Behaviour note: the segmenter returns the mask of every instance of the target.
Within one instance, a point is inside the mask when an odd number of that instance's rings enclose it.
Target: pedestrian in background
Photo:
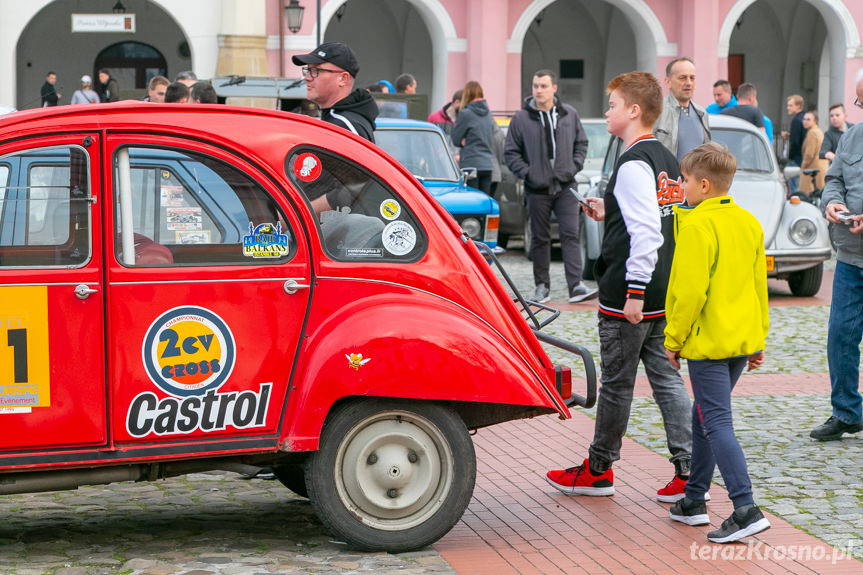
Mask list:
[[[782,139],[786,140],[788,165],[791,166],[800,166],[802,161],[802,146],[805,135],[805,129],[803,125],[804,109],[804,99],[799,95],[795,94],[788,97],[786,103],[786,110],[791,119],[789,130],[781,132]],[[788,180],[790,193],[792,195],[797,194],[800,178],[796,177]]]
[[[551,212],[555,212],[558,218],[561,248],[570,304],[596,296],[597,290],[583,283],[583,266],[579,244],[579,203],[568,189],[575,184],[575,175],[583,168],[588,146],[588,139],[575,108],[559,100],[556,94],[558,87],[556,74],[547,68],[535,72],[532,81],[532,96],[526,98],[522,108],[512,117],[506,138],[504,154],[506,164],[515,177],[522,178],[530,223],[531,251],[535,289],[533,300],[542,304],[550,300]]]
[[[729,81],[724,79],[719,79],[713,85],[713,94],[714,102],[707,106],[705,111],[709,114],[719,114],[730,108],[737,106],[739,102],[739,92],[737,98],[733,93],[731,85]]]
[[[831,398],[832,414],[825,423],[812,430],[810,437],[823,441],[840,440],[844,433],[863,432],[863,399],[859,391],[860,342],[863,335],[863,239],[863,163],[859,161],[863,151],[863,124],[859,123],[847,130],[840,140],[833,162],[828,170],[821,202],[823,211],[828,221],[834,224],[833,236],[837,261],[833,279],[832,297],[828,327],[827,352],[831,386]],[[856,88],[857,102],[863,101],[863,69],[858,74]],[[850,212],[847,222],[838,216]]]
[[[824,134],[824,138],[821,149],[819,153],[819,157],[832,162],[835,156],[839,140],[846,130],[854,125],[848,122],[845,109],[843,103],[836,103],[829,107],[829,120],[830,126]]]
[[[191,87],[190,94],[190,102],[198,104],[217,104],[218,100],[216,92],[212,84],[207,81],[198,81]]]
[[[175,78],[175,82],[179,82],[185,85],[190,88],[199,80],[196,75],[192,70],[189,70],[178,73]]]
[[[417,86],[417,82],[414,76],[408,73],[404,73],[397,77],[395,85],[396,93],[412,94],[416,94]]]
[[[98,91],[101,102],[114,102],[119,101],[119,87],[118,83],[110,74],[106,69],[103,68],[98,71]]]
[[[48,107],[57,106],[62,96],[58,91],[56,84],[57,78],[55,72],[49,71],[46,76],[46,80],[41,89],[41,107]]]
[[[820,152],[824,138],[824,135],[818,124],[818,116],[815,110],[804,113],[803,126],[806,132],[801,150],[801,178],[797,190],[811,200],[813,192],[824,188],[826,171],[829,166],[828,160],[820,158]],[[804,171],[812,169],[818,169],[814,184],[811,175],[805,175]]]
[[[190,95],[190,90],[188,86],[181,82],[174,82],[167,87],[165,94],[165,103],[188,103]]]
[[[482,86],[477,81],[468,81],[462,91],[462,105],[452,129],[451,139],[454,145],[461,148],[459,164],[462,169],[469,168],[476,168],[476,177],[468,180],[467,184],[491,195],[493,164],[493,141],[495,124],[484,96]]]
[[[91,89],[92,79],[88,74],[81,77],[81,89],[75,91],[70,102],[71,105],[100,103],[99,95]]]
[[[148,84],[148,94],[142,101],[149,101],[155,103],[164,103],[167,88],[170,84],[169,80],[165,77],[160,75],[151,78]]]
[[[707,114],[705,110],[692,101],[695,87],[696,71],[694,63],[686,56],[670,61],[666,68],[665,86],[669,89],[669,94],[664,100],[661,113],[654,127],[654,133],[659,141],[674,154],[678,160],[690,150],[710,140],[710,133]]]
[[[691,469],[684,496],[670,508],[670,519],[690,525],[709,524],[705,501],[717,465],[735,509],[718,529],[707,533],[708,540],[715,543],[729,543],[768,529],[770,524],[755,503],[744,453],[735,435],[732,422],[731,393],[745,368],[752,369],[762,365],[769,320],[764,234],[759,222],[751,213],[736,205],[728,193],[737,165],[735,157],[725,147],[709,142],[686,154],[679,163],[686,206],[675,206],[675,250],[666,300],[667,325],[664,331],[666,354],[673,367],[680,369],[680,358],[686,358],[694,397],[691,416],[692,436]]]
[[[766,136],[766,131],[763,115],[756,105],[756,90],[754,85],[750,83],[743,83],[738,88],[738,92],[737,97],[738,101],[737,105],[725,108],[721,113],[723,115],[733,116],[747,121],[760,129]]]
[[[462,98],[463,90],[460,89],[455,92],[452,97],[450,102],[446,103],[442,108],[432,113],[428,116],[427,121],[435,124],[444,132],[448,139],[451,139],[451,134],[460,106]]]
[[[682,203],[677,159],[650,132],[662,109],[662,91],[655,76],[644,72],[632,72],[615,77],[608,85],[608,109],[605,115],[609,132],[623,141],[624,150],[616,162],[603,198],[587,198],[589,216],[605,225],[601,254],[595,268],[599,290],[598,330],[600,342],[601,376],[593,438],[588,455],[581,465],[547,472],[545,481],[564,493],[593,496],[609,496],[615,493],[613,465],[620,457],[622,442],[628,424],[639,362],[643,363],[655,400],[661,411],[675,476],[656,493],[658,501],[673,502],[682,498],[689,475],[691,452],[690,402],[682,378],[667,359],[663,346],[665,322],[666,290],[674,252],[673,206]]]

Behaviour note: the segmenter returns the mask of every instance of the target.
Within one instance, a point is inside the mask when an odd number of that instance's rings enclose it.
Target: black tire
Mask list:
[[[791,273],[788,278],[789,287],[793,295],[799,297],[810,297],[815,295],[819,290],[822,282],[823,268],[823,263],[819,263],[817,266],[796,272]]]
[[[290,464],[273,467],[273,471],[277,479],[287,488],[301,497],[308,498],[308,493],[305,481],[305,473],[303,464]]]
[[[588,258],[587,239],[587,235],[585,222],[586,216],[582,214],[580,217],[579,240],[579,246],[583,267],[583,279],[594,280],[594,267],[597,260]]]
[[[510,236],[507,234],[498,232],[498,238],[497,245],[500,247],[505,249],[507,247]]]
[[[532,241],[530,228],[531,220],[528,214],[525,219],[524,226],[524,254],[527,259],[532,261],[532,252],[531,254]]]
[[[306,463],[306,483],[311,501],[320,520],[337,537],[359,550],[398,553],[419,549],[436,541],[448,532],[461,517],[471,498],[475,482],[476,464],[473,443],[461,418],[450,408],[431,403],[404,400],[371,399],[341,405],[333,410],[323,428],[318,451],[313,453]]]

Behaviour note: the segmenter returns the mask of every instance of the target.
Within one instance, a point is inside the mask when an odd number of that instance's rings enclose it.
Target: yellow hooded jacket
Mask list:
[[[764,349],[769,322],[766,266],[763,231],[759,222],[751,213],[736,205],[730,196],[719,196],[706,200],[694,207],[674,206],[676,246],[666,298],[665,348],[680,352],[681,357],[694,360],[719,359],[751,355]]]

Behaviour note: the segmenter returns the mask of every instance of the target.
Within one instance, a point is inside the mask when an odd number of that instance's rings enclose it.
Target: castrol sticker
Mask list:
[[[295,158],[293,164],[293,172],[298,179],[305,182],[310,182],[315,180],[320,176],[322,169],[320,160],[315,154],[309,153],[302,153]]]
[[[182,306],[170,310],[163,314],[152,323],[144,338],[142,356],[144,366],[149,377],[161,390],[176,397],[199,396],[222,385],[228,378],[234,366],[236,345],[232,334],[226,323],[212,311],[196,306]]]

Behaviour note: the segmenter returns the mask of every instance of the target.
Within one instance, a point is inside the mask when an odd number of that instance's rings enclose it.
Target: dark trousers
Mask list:
[[[478,189],[490,196],[492,195],[492,171],[477,171],[477,177],[469,179],[466,182],[468,186]]]
[[[718,360],[687,361],[694,397],[692,412],[692,453],[690,477],[685,488],[686,498],[703,501],[705,493],[709,490],[715,467],[718,466],[735,509],[741,506],[754,503],[751,483],[744,454],[733,430],[731,402],[731,393],[749,359],[745,356]]]
[[[579,204],[571,192],[565,190],[553,195],[548,194],[526,193],[528,213],[531,220],[531,252],[535,285],[544,284],[550,287],[549,269],[551,256],[551,216],[552,210],[558,217],[559,233],[567,285],[569,291],[582,281],[583,265],[579,244]]]

